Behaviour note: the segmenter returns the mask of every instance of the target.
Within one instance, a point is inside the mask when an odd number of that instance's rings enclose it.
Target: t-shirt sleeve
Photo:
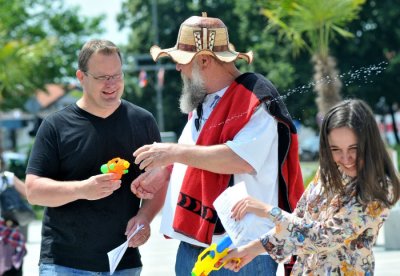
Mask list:
[[[58,158],[57,135],[55,130],[53,126],[46,120],[44,120],[38,130],[30,155],[27,168],[26,170],[26,174],[33,174],[39,176],[53,178],[56,176],[58,169]]]
[[[252,166],[257,174],[268,157],[272,147],[277,146],[278,137],[276,120],[261,106],[252,116],[249,121],[236,135],[232,141],[227,141],[226,145],[233,151]]]

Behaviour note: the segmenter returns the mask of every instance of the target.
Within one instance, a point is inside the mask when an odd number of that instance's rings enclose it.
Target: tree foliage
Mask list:
[[[90,35],[100,31],[99,25],[102,17],[88,18],[80,16],[77,8],[65,8],[63,0],[16,0],[12,1],[0,0],[0,108],[4,110],[17,107],[22,107],[25,102],[34,92],[37,88],[41,88],[47,83],[66,83],[73,77],[76,67],[77,54],[84,40]]]
[[[268,17],[270,23],[268,27],[278,26],[279,33],[283,36],[287,36],[288,40],[296,47],[294,49],[296,52],[304,47],[311,55],[318,53],[323,56],[329,55],[329,47],[332,43],[337,35],[347,38],[353,37],[353,34],[345,29],[348,23],[357,18],[357,14],[366,0],[322,0],[318,1],[310,0],[269,0],[267,1],[261,1],[263,8],[263,14]]]
[[[356,35],[354,39],[349,42],[339,39],[337,44],[332,48],[340,63],[341,71],[349,73],[345,80],[344,95],[351,97],[356,97],[364,99],[374,108],[376,112],[382,112],[382,110],[378,110],[376,105],[381,97],[385,98],[388,105],[396,103],[400,104],[400,93],[398,92],[400,85],[400,28],[396,27],[400,25],[400,7],[397,0],[369,0],[363,7],[359,19],[353,22],[349,26],[349,31]]]
[[[341,99],[342,82],[339,76],[337,68],[336,60],[330,52],[330,45],[334,43],[335,36],[339,36],[348,38],[353,36],[353,34],[344,29],[349,22],[355,19],[365,0],[322,0],[318,1],[308,0],[269,0],[267,1],[261,1],[263,6],[263,13],[269,20],[267,28],[275,27],[282,36],[286,37],[293,44],[295,53],[304,48],[309,52],[314,68],[314,89],[317,93],[316,103],[317,102],[320,118],[334,105],[338,103]]]

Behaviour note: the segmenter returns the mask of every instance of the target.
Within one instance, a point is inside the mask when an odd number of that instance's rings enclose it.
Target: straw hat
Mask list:
[[[193,16],[187,19],[181,24],[176,45],[172,48],[162,49],[158,46],[155,45],[150,48],[150,53],[154,61],[157,61],[160,57],[169,56],[177,63],[182,64],[189,64],[197,54],[204,54],[213,55],[221,61],[226,62],[232,62],[239,58],[244,59],[249,63],[251,63],[253,59],[253,52],[251,51],[244,53],[236,52],[234,46],[229,42],[228,31],[226,26],[220,19],[208,17],[204,11],[201,16]]]

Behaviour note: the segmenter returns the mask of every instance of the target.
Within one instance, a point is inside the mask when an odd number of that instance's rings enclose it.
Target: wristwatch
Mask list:
[[[273,207],[270,211],[270,215],[276,219],[281,216],[282,212],[280,208],[277,207]]]

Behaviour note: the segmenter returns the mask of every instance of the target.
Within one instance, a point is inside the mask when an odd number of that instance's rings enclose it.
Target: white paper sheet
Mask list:
[[[247,235],[248,230],[252,225],[255,219],[256,219],[256,215],[249,213],[244,216],[244,218],[239,221],[235,221],[231,216],[231,211],[236,202],[248,196],[248,193],[244,182],[239,182],[233,186],[229,187],[215,200],[213,204],[217,212],[223,226],[228,234],[231,238],[233,243],[236,247],[247,244],[251,240]]]
[[[115,270],[123,256],[128,247],[129,240],[139,232],[144,226],[145,225],[139,225],[135,231],[128,237],[127,241],[122,244],[114,249],[107,253],[109,261],[110,272],[111,276],[115,271]]]

